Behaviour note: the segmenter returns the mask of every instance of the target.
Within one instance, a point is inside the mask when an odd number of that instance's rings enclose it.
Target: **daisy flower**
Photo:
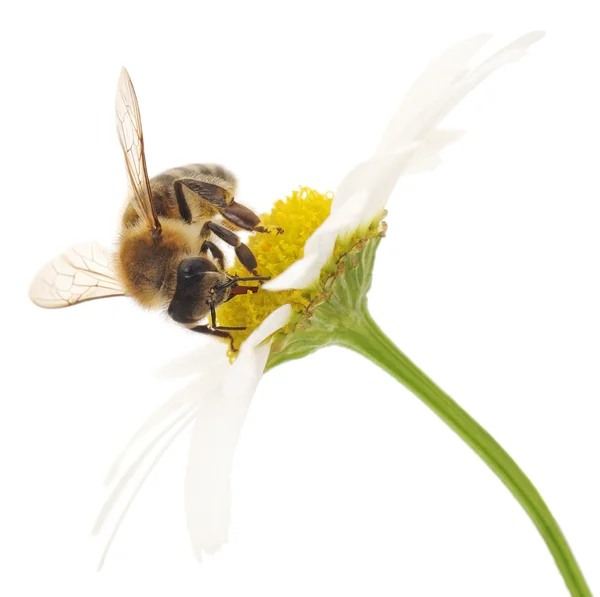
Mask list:
[[[591,595],[562,531],[534,486],[503,448],[473,419],[390,341],[368,313],[367,300],[377,248],[387,232],[384,220],[387,201],[400,178],[410,173],[430,171],[439,164],[441,151],[463,133],[438,128],[439,123],[476,86],[496,69],[519,59],[544,34],[535,32],[522,36],[474,67],[468,65],[490,36],[477,36],[457,44],[434,61],[410,88],[370,158],[354,167],[341,181],[333,195],[303,187],[275,204],[270,214],[260,216],[265,225],[284,228],[284,235],[255,235],[247,243],[257,259],[259,275],[272,277],[258,293],[236,297],[234,302],[223,304],[217,311],[219,326],[247,328],[232,332],[234,350],[225,358],[217,359],[146,421],[119,457],[108,476],[112,489],[98,519],[95,530],[99,532],[116,513],[116,504],[123,504],[111,530],[101,562],[137,493],[159,459],[185,427],[193,426],[185,484],[185,504],[188,529],[196,558],[215,552],[227,541],[231,502],[230,477],[235,447],[253,395],[264,372],[291,359],[297,359],[328,345],[345,346],[380,366],[419,397],[479,454],[519,501],[537,527],[573,595]],[[228,273],[244,276],[244,269],[238,263]],[[193,369],[200,370],[206,359],[197,357]]]

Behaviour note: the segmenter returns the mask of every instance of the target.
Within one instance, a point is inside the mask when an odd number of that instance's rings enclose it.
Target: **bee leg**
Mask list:
[[[234,200],[232,200],[224,209],[220,210],[221,215],[230,222],[239,228],[249,231],[253,231],[257,232],[266,233],[270,232],[269,228],[264,227],[260,223],[260,218],[252,211],[248,208],[238,203]],[[282,228],[278,227],[274,227],[278,235],[284,232]]]
[[[210,251],[218,265],[221,270],[224,270],[224,255],[222,251],[213,243],[211,241],[205,240],[202,245],[200,251],[200,255],[205,254]]]
[[[231,199],[230,193],[220,186],[210,183],[187,178],[181,178],[183,179],[178,179],[173,183],[175,188],[181,188],[181,185],[185,185],[188,189],[197,195],[203,200],[207,202],[214,208],[220,211],[226,208],[227,204]]]
[[[175,193],[180,214],[182,218],[186,223],[191,224],[192,222],[192,216],[190,208],[188,203],[185,198],[184,193],[182,187],[182,183],[179,179],[174,181],[173,186]]]
[[[261,287],[256,287],[234,286],[231,290],[231,295],[226,299],[225,303],[235,298],[240,295],[251,293],[257,293]]]
[[[199,325],[192,328],[188,328],[192,331],[207,335],[210,335],[221,338],[228,338],[230,342],[230,348],[232,352],[237,352],[237,350],[234,346],[234,342],[232,336],[226,331],[218,329],[213,329],[206,325]]]
[[[255,269],[257,266],[257,262],[255,257],[247,245],[241,242],[238,236],[233,232],[219,225],[209,221],[203,227],[202,232],[203,234],[205,229],[211,231],[229,245],[235,248],[235,252],[241,264],[256,277],[258,274]]]
[[[210,303],[211,319],[211,324],[209,327],[214,331],[222,330],[225,331],[242,331],[246,329],[246,327],[232,327],[218,326],[216,322],[216,309],[214,303]]]
[[[260,287],[254,286],[249,287],[245,286],[236,286],[231,289],[231,295],[228,300],[236,296],[251,293],[257,293]]]
[[[229,192],[217,185],[192,179],[177,179],[173,184],[182,218],[191,223],[191,212],[183,194],[182,184],[221,213],[222,216],[235,226],[244,230],[265,233],[272,231],[267,227],[260,225],[260,218],[250,209],[236,202]],[[279,234],[283,233],[283,229],[279,227],[271,227]]]

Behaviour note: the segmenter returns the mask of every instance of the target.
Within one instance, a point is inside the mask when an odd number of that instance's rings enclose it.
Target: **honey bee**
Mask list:
[[[114,296],[129,296],[146,308],[165,308],[172,319],[196,332],[231,339],[230,331],[244,328],[218,327],[216,321],[216,307],[238,295],[257,291],[259,286],[239,286],[240,282],[254,281],[259,283],[269,278],[256,274],[257,261],[251,251],[235,233],[239,230],[262,233],[284,231],[279,228],[266,229],[256,214],[235,200],[236,180],[229,170],[217,165],[192,164],[168,170],[150,179],[147,172],[140,112],[134,87],[127,71],[122,68],[116,98],[116,121],[119,140],[124,154],[130,189],[116,250],[113,255],[96,243],[77,245],[47,264],[37,275],[30,288],[30,298],[37,305],[47,308],[60,308],[95,299]],[[225,255],[212,240],[215,236],[233,248],[240,262],[249,272],[249,277],[235,277],[225,273]]]

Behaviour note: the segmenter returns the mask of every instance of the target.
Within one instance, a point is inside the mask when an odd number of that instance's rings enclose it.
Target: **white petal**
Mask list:
[[[247,339],[242,345],[240,351],[240,356],[261,343],[281,328],[286,325],[289,320],[292,313],[292,309],[290,305],[285,305],[273,311]]]
[[[472,89],[495,70],[522,57],[528,47],[544,35],[540,32],[532,32],[516,40],[493,55],[474,69],[467,69],[468,62],[490,36],[480,36],[459,43],[433,62],[412,86],[389,124],[373,157],[357,166],[343,179],[335,193],[330,216],[307,241],[303,257],[275,279],[264,284],[263,289],[274,290],[307,287],[318,279],[321,269],[330,257],[337,237],[347,232],[352,232],[376,218],[384,208],[400,176],[434,169],[440,162],[440,152],[450,143],[460,137],[462,133],[445,131],[434,128]]]
[[[224,356],[227,351],[226,345],[222,343],[217,346],[213,338],[206,338],[206,343],[199,347],[183,355],[176,358],[162,366],[156,373],[157,377],[164,379],[193,376],[197,376],[200,371],[210,371],[215,366],[224,361]]]
[[[462,137],[466,131],[435,129],[429,135],[426,143],[422,144],[415,153],[408,166],[404,171],[404,175],[427,172],[436,168],[441,162],[441,154],[442,150]]]
[[[435,103],[445,99],[451,93],[452,87],[468,73],[468,63],[479,50],[491,39],[492,35],[479,35],[456,44],[434,60],[411,86],[398,107],[383,135],[380,143],[376,151],[376,155],[390,152],[400,145],[415,137],[414,132],[418,127],[425,109]]]
[[[195,365],[202,373],[155,411],[134,435],[111,469],[108,480],[113,486],[94,524],[94,533],[100,532],[120,501],[124,502],[106,542],[99,564],[102,568],[111,545],[135,498],[156,465],[181,432],[194,421],[194,426],[185,486],[186,513],[194,550],[200,560],[202,552],[211,553],[226,541],[229,521],[229,479],[235,446],[253,394],[262,376],[270,350],[270,344],[258,345],[287,323],[291,314],[291,306],[285,305],[274,312],[254,331],[243,345],[234,364],[230,365],[225,355],[213,361],[209,370],[202,371],[203,363],[202,359]]]
[[[320,272],[322,266],[322,262],[319,257],[322,254],[330,255],[333,249],[337,236],[337,232],[330,243],[330,247],[324,246],[320,253],[307,256],[305,250],[305,256],[288,267],[284,272],[274,279],[263,284],[263,288],[270,291],[286,290],[292,288],[306,288],[312,284],[315,280],[314,271]]]
[[[118,484],[106,502],[99,515],[94,528],[94,532],[98,532],[115,506],[116,502],[127,487],[130,491],[129,497],[125,502],[108,538],[98,564],[98,571],[102,568],[111,546],[132,504],[154,468],[168,449],[179,435],[194,419],[195,411],[185,417],[172,431],[165,436],[163,443],[153,442],[152,449],[144,458],[143,462],[145,469],[136,464],[134,472],[141,471],[136,481],[128,478],[123,485]]]
[[[209,395],[204,395],[198,409],[190,446],[190,452],[185,483],[185,505],[187,524],[194,552],[199,561],[204,553],[213,553],[227,542],[230,516],[231,500],[230,479],[234,453],[249,406],[257,386],[262,376],[270,351],[270,344],[258,345],[289,321],[291,307],[287,305],[273,312],[245,342],[231,370],[216,391]]]
[[[366,209],[371,207],[378,198],[385,196],[386,186],[391,191],[395,183],[396,171],[412,157],[415,147],[411,147],[408,151],[376,157],[360,164],[347,174],[336,192],[330,215],[307,241],[304,250],[304,257],[293,264],[275,279],[263,284],[263,288],[271,291],[292,288],[306,288],[317,279],[321,269],[332,253],[337,238],[347,232],[354,232],[364,220]],[[384,203],[380,206],[379,211],[384,208]]]
[[[111,546],[132,504],[154,468],[168,449],[182,432],[195,420],[198,400],[202,393],[211,393],[221,382],[225,367],[229,367],[228,361],[223,359],[218,370],[213,368],[210,375],[203,375],[194,380],[185,388],[176,393],[164,406],[156,410],[133,436],[127,446],[121,453],[112,467],[107,480],[111,482],[111,490],[98,515],[93,528],[93,534],[99,534],[104,528],[109,519],[114,516],[116,507],[120,505],[120,514],[116,515],[99,561],[98,569],[102,568]],[[153,429],[155,434],[147,439]],[[124,466],[126,462],[130,462],[128,466]]]
[[[135,453],[145,451],[151,443],[155,441],[154,438],[143,443],[151,432],[156,429],[159,436],[168,426],[173,418],[193,407],[195,403],[194,394],[188,391],[179,391],[151,414],[132,436],[128,443],[114,461],[110,468],[105,480],[105,484],[110,485],[114,482],[118,474],[127,460],[131,460]],[[223,371],[228,364],[222,356],[219,370]],[[213,380],[215,377],[217,364],[215,362],[210,370]],[[203,366],[203,361],[196,361],[196,372]],[[207,375],[203,374],[198,381],[204,382]],[[210,379],[204,384],[211,384]]]

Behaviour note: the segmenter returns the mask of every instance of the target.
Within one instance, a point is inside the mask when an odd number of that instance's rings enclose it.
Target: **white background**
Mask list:
[[[201,339],[121,298],[54,312],[34,308],[26,297],[28,283],[41,264],[74,242],[89,239],[113,242],[125,190],[124,170],[113,124],[113,98],[120,65],[128,66],[141,101],[150,173],[192,161],[222,161],[242,180],[239,199],[261,210],[300,184],[332,190],[350,167],[370,154],[403,92],[431,59],[457,40],[482,32],[496,33],[496,47],[532,29],[549,32],[524,60],[493,75],[448,118],[446,125],[469,132],[445,153],[443,165],[434,173],[402,180],[389,204],[389,233],[379,252],[370,303],[373,314],[394,341],[500,441],[534,481],[559,521],[592,587],[600,592],[600,414],[599,153],[598,37],[592,2],[571,1],[558,10],[543,1],[365,2],[321,2],[316,3],[206,2],[132,3],[21,2],[4,8],[1,26],[2,275],[1,526],[2,594],[14,596],[58,593],[64,596],[197,595],[259,595],[560,596],[568,594],[542,539],[514,499],[474,454],[417,399],[370,363],[342,349],[327,350],[269,373],[260,384],[235,458],[233,516],[228,547],[199,566],[193,559],[183,520],[182,488],[187,438],[180,440],[157,469],[133,508],[101,574],[94,572],[101,541],[89,539],[91,523],[104,497],[101,481],[110,461],[140,421],[183,382],[157,378],[160,367],[195,348]]]

